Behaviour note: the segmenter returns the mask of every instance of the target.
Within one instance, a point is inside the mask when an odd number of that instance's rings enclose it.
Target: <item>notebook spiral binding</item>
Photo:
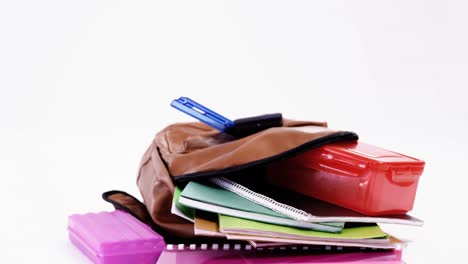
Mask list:
[[[168,244],[166,247],[167,250],[186,250],[184,249],[193,250],[221,250],[219,249],[226,250],[245,250],[249,251],[252,250],[256,250],[251,245],[247,244],[244,245],[240,244],[230,244],[226,243],[221,245],[221,247],[220,248],[220,244],[215,243],[210,246],[207,244],[189,244],[191,245],[180,244],[174,245],[176,244]]]
[[[367,248],[351,247],[333,246],[327,245],[323,246],[319,245],[306,246],[298,245],[278,246],[258,247],[253,247],[249,244],[229,243],[220,244],[215,243],[211,244],[167,244],[165,249],[169,251],[200,250],[222,250],[226,251],[230,250],[239,251],[265,252],[278,251],[298,251],[311,253],[312,252],[354,252],[377,251],[390,251],[387,249]]]
[[[230,191],[235,193],[240,196],[253,202],[259,204],[268,208],[276,212],[294,219],[301,221],[306,221],[310,218],[310,214],[302,210],[296,208],[276,201],[276,200],[255,192],[239,184],[227,179],[223,177],[217,177],[215,178],[210,178],[209,181],[214,184],[222,188]]]

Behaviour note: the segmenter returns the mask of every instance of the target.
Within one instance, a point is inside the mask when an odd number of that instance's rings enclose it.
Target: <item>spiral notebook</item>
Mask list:
[[[246,177],[238,177],[237,182],[221,177],[210,178],[209,182],[255,203],[263,206],[285,216],[302,221],[310,223],[315,223],[319,222],[320,224],[333,223],[353,222],[358,223],[377,223],[400,224],[418,226],[422,226],[424,222],[407,214],[378,216],[368,216],[348,209],[307,196],[268,185],[257,184],[253,183]]]
[[[275,203],[269,207],[257,203],[254,198],[248,199],[230,190],[226,190],[218,186],[196,182],[193,181],[188,183],[180,194],[179,200],[174,202],[187,207],[211,212],[239,217],[269,223],[327,232],[340,232],[344,226],[344,222],[329,222],[325,223],[307,222],[294,219],[289,216],[283,214],[285,210],[277,208],[278,207]],[[178,197],[176,192],[174,198]]]
[[[225,264],[250,263],[269,263],[273,264],[282,263],[321,263],[325,262],[329,264],[347,263],[388,264],[401,264],[401,250],[374,250],[349,247],[315,246],[286,246],[265,248],[261,247],[255,248],[248,244],[227,244],[197,244],[186,245],[182,244],[176,245],[169,244],[162,253],[157,264],[162,264],[177,263],[181,264],[192,263],[190,264],[207,263],[214,264],[221,263]]]

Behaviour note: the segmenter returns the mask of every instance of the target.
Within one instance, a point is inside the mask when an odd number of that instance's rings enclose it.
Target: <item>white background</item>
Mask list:
[[[412,214],[426,221],[424,228],[384,227],[387,232],[415,241],[405,250],[404,258],[409,263],[449,263],[466,258],[467,141],[468,4],[464,1],[138,1],[12,1],[0,0],[0,196],[2,211],[0,221],[0,263],[88,263],[86,259],[68,242],[66,227],[68,214],[112,209],[99,197],[104,190],[121,189],[140,197],[135,181],[139,160],[155,133],[171,122],[193,120],[168,106],[171,100],[180,96],[191,97],[233,119],[250,115],[277,112],[294,119],[326,120],[332,128],[356,131],[361,140],[423,159],[427,162]]]

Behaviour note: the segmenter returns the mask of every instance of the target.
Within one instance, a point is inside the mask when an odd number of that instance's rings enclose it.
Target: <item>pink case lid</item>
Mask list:
[[[129,214],[119,210],[111,212],[90,213],[82,215],[77,214],[69,216],[68,230],[80,239],[84,245],[97,256],[124,255],[143,253],[159,253],[165,248],[165,244],[163,238],[149,227],[138,220]]]

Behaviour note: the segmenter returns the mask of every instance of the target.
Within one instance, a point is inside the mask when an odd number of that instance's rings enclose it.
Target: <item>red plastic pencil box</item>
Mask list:
[[[412,209],[419,179],[424,169],[424,161],[391,151],[360,142],[348,142],[327,145],[304,153],[295,157],[272,164],[267,168],[266,179],[268,183],[332,203],[369,215],[382,215],[406,213]]]

